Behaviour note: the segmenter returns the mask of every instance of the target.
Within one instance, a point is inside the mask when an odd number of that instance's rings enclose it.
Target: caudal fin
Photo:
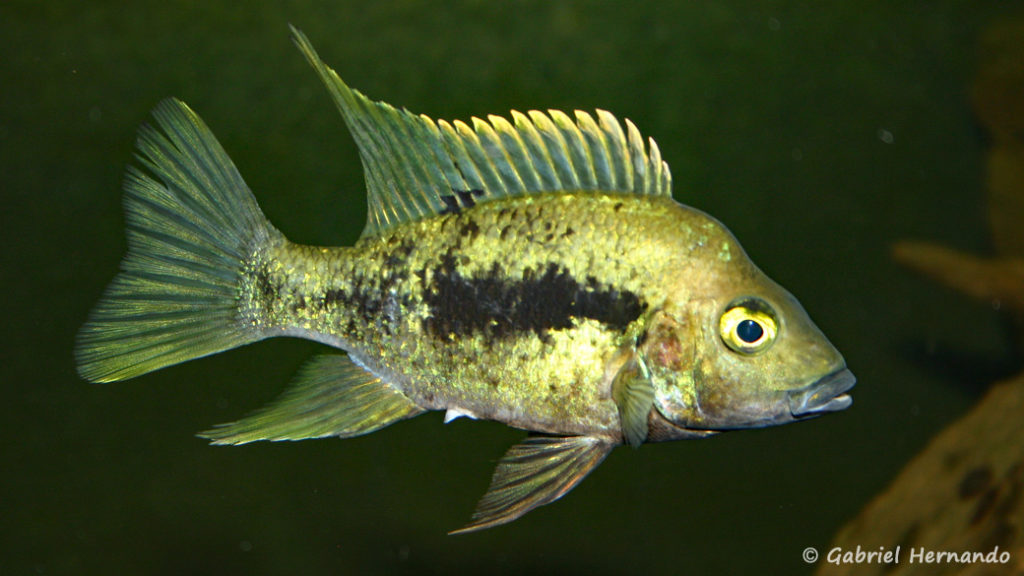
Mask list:
[[[120,270],[78,335],[75,352],[78,370],[83,378],[97,382],[124,380],[170,365],[233,348],[262,338],[259,333],[243,321],[238,309],[240,276],[256,248],[284,239],[264,217],[252,193],[219,143],[201,119],[185,103],[169,98],[154,109],[155,125],[141,128],[137,146],[138,165],[127,169],[124,187],[128,251]]]

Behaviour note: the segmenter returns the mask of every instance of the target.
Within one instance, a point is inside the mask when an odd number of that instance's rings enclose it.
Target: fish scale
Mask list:
[[[555,195],[511,208],[496,201],[438,219],[418,222],[392,231],[387,237],[355,247],[326,249],[284,243],[258,258],[268,263],[257,268],[242,295],[247,309],[258,310],[250,320],[269,335],[276,331],[334,343],[357,352],[363,364],[395,375],[393,383],[422,406],[490,417],[520,428],[563,434],[599,431],[618,439],[617,410],[610,397],[610,383],[599,378],[609,358],[625,344],[627,331],[649,305],[665,299],[660,283],[640,280],[664,275],[664,269],[683,266],[682,259],[635,259],[627,266],[606,254],[641,251],[650,243],[640,236],[613,233],[612,224],[624,232],[643,221],[652,232],[662,227],[681,228],[678,218],[687,216],[675,203],[582,192],[574,196]],[[569,416],[565,408],[568,404],[582,408]],[[391,351],[405,350],[397,363]],[[578,304],[595,302],[589,309]]]

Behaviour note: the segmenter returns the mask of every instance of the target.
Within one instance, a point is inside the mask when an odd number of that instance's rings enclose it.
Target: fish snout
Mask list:
[[[846,392],[855,385],[856,380],[852,373],[846,368],[842,368],[825,376],[806,387],[790,392],[788,398],[790,413],[794,419],[803,419],[815,417],[826,413],[844,410],[852,404],[852,398]]]

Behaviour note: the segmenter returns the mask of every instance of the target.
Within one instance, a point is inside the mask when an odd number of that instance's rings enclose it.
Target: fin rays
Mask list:
[[[97,383],[120,380],[259,340],[267,335],[240,312],[241,282],[257,251],[287,240],[267,222],[238,171],[202,120],[182,102],[168,99],[154,109],[155,124],[139,130],[136,165],[128,168],[124,182],[128,252],[117,275],[77,337],[75,354],[80,375]],[[535,193],[596,192],[671,196],[671,176],[653,139],[645,142],[632,122],[622,123],[607,111],[566,113],[555,110],[511,112],[510,118],[492,115],[467,122],[435,120],[371,100],[351,89],[321,61],[305,36],[293,28],[295,42],[325,83],[358,144],[367,179],[369,215],[363,236],[373,236],[400,224],[482,202]],[[300,371],[293,385],[274,403],[240,420],[202,433],[215,444],[240,444],[260,440],[295,440],[330,436],[349,437],[368,433],[425,411],[399,390],[343,355],[317,356]],[[469,524],[453,534],[474,531],[510,522],[537,507],[553,502],[574,488],[620,442],[608,438],[531,436],[505,453]],[[646,390],[624,387],[619,400],[639,408],[622,412],[627,420],[637,421],[647,400]]]
[[[484,190],[481,202],[505,197],[537,193],[594,191],[671,196],[671,174],[652,138],[645,145],[635,126],[627,120],[625,133],[614,115],[598,109],[596,121],[590,113],[575,111],[575,119],[558,110],[521,112],[511,111],[512,120],[490,114],[487,120],[473,117],[470,125],[461,121],[449,122],[401,110],[383,102],[375,102],[347,86],[334,71],[322,62],[306,36],[292,27],[294,41],[326,85],[358,145],[366,176],[369,212],[363,236],[371,236],[396,225],[443,212],[447,206],[441,197],[455,191]]]
[[[167,99],[154,109],[155,125],[141,128],[137,145],[138,167],[129,167],[124,182],[128,252],[121,265],[121,273],[113,280],[76,339],[76,357],[79,373],[88,380],[105,382],[130,378],[162,367],[232,348],[262,338],[240,322],[237,308],[238,280],[251,249],[281,236],[264,218],[251,192],[220,145],[199,117],[180,101]]]
[[[461,534],[488,528],[515,520],[535,508],[557,500],[577,485],[584,478],[610,453],[615,444],[607,440],[586,436],[564,437],[531,436],[521,443],[512,447],[499,462],[487,492],[480,501],[470,523],[461,529],[455,530],[450,534]]]
[[[216,444],[242,444],[260,440],[298,440],[331,436],[351,437],[373,432],[394,422],[420,414],[424,411],[396,389],[352,362],[349,357],[341,355],[322,355],[311,360],[301,369],[294,382],[279,399],[266,407],[239,421],[217,427],[200,435]]]

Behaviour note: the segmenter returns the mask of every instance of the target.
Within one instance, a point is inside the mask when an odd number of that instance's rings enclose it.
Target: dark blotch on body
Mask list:
[[[452,195],[440,195],[440,199],[444,202],[444,206],[440,212],[442,214],[453,214],[461,212],[461,210],[471,208],[475,206],[476,202],[475,198],[485,195],[483,189],[459,190],[452,189]]]
[[[546,342],[550,331],[571,328],[577,319],[591,318],[617,331],[623,331],[645,311],[646,305],[636,294],[602,285],[592,276],[582,282],[552,262],[542,270],[524,269],[521,280],[510,280],[500,265],[494,264],[488,272],[480,276],[467,278],[458,271],[454,255],[450,253],[442,257],[441,263],[433,272],[430,286],[425,290],[424,301],[431,313],[425,323],[428,333],[445,340],[451,335],[483,334],[488,340],[508,339],[529,331]]]
[[[269,272],[265,266],[260,266],[255,275],[255,286],[258,293],[264,303],[271,303],[278,298],[279,291],[278,287],[271,281]]]
[[[480,232],[480,227],[474,220],[470,219],[463,220],[459,229],[458,233],[461,238],[465,238],[472,242],[477,237]]]
[[[369,286],[362,282],[357,282],[348,289],[330,289],[325,292],[322,299],[323,307],[327,309],[338,307],[351,311],[353,316],[346,322],[344,331],[348,337],[353,338],[358,336],[360,331],[365,327],[376,326],[385,334],[392,334],[392,319],[384,312],[384,304],[383,300],[388,293],[379,287]]]
[[[326,290],[320,300],[324,309],[339,307],[352,312],[352,318],[346,322],[345,331],[350,338],[357,337],[359,332],[365,327],[376,327],[385,334],[391,334],[396,323],[400,322],[399,312],[410,305],[410,298],[406,291],[399,288],[408,281],[408,260],[416,248],[411,240],[391,238],[388,242],[387,252],[382,255],[384,263],[382,276],[372,277],[361,274],[351,276],[347,285]]]

